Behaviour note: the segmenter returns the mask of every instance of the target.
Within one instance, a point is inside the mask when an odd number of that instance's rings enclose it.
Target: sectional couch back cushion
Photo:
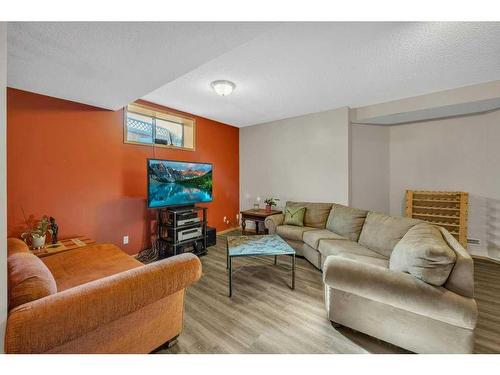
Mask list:
[[[364,224],[368,211],[344,206],[338,204],[334,204],[329,215],[326,227],[329,230],[341,236],[353,241],[357,242]]]
[[[304,207],[306,208],[303,225],[307,227],[317,228],[320,229],[324,229],[329,215],[332,207],[332,203],[320,203],[296,202],[288,201],[286,203],[286,207]]]
[[[373,212],[369,212],[364,223],[359,239],[359,244],[368,248],[388,258],[389,258],[395,246],[412,227],[421,222],[420,220],[401,217],[395,217]]]
[[[425,222],[412,227],[395,246],[390,258],[389,269],[397,271],[406,272],[432,285],[441,286],[446,282],[455,263],[456,257],[455,253],[447,244],[438,228]]]

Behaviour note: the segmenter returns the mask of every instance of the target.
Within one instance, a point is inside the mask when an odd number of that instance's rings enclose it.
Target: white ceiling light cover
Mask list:
[[[211,86],[215,92],[217,94],[221,96],[227,96],[231,94],[234,90],[236,86],[233,82],[226,80],[216,80],[211,83]]]

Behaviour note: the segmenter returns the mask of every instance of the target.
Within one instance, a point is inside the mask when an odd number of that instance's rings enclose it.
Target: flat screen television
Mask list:
[[[147,166],[148,192],[148,208],[156,208],[170,206],[183,206],[212,201],[212,164],[208,163],[200,163],[153,159],[147,159]]]

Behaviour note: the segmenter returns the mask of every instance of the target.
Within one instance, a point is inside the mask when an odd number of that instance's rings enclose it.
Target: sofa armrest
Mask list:
[[[265,226],[268,230],[270,235],[276,233],[276,227],[283,224],[284,218],[284,214],[277,214],[266,217],[265,222]]]
[[[201,262],[194,254],[184,254],[136,268],[71,288],[20,306],[10,311],[8,318],[5,340],[6,353],[42,353],[85,334],[142,308],[152,303],[182,290],[201,277]]]
[[[474,299],[464,297],[442,287],[436,287],[426,283],[407,273],[387,269],[383,267],[360,262],[338,256],[328,256],[325,261],[323,271],[323,279],[325,284],[331,288],[359,296],[375,302],[386,304],[390,306],[468,329],[474,329],[477,319],[477,306]]]
[[[472,258],[467,251],[445,228],[437,226],[441,232],[445,240],[454,251],[456,255],[456,259],[455,264],[444,286],[446,288],[456,293],[466,297],[473,298],[474,296],[474,263]]]

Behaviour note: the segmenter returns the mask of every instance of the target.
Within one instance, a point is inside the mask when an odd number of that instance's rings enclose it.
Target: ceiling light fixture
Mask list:
[[[216,80],[211,83],[211,87],[215,92],[216,93],[221,96],[227,96],[231,94],[235,88],[236,86],[233,82],[226,80]]]

